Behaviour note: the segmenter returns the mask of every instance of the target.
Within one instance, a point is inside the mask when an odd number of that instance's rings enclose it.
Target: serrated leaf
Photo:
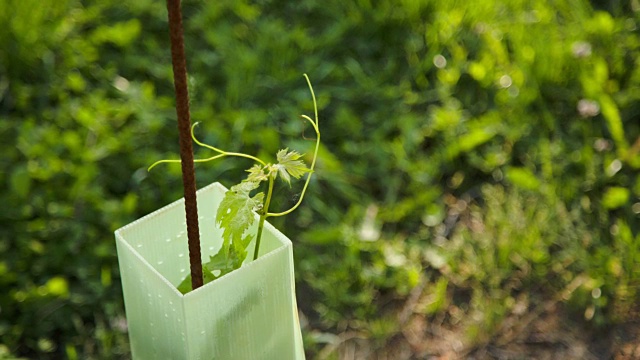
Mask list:
[[[217,270],[222,269],[228,266],[228,254],[221,248],[215,255],[211,256],[210,257],[210,261],[204,265],[208,268],[213,270]]]
[[[210,257],[210,261],[203,266],[212,274],[214,280],[240,267],[234,265],[238,262],[229,254],[233,253],[230,251],[226,254],[222,249],[215,255]],[[213,273],[218,270],[219,272],[217,276]],[[206,274],[205,276],[205,284],[206,282]]]
[[[277,157],[278,163],[274,166],[281,178],[290,185],[290,175],[297,179],[304,175],[306,173],[311,171],[305,164],[302,160],[299,160],[302,155],[294,151],[290,151],[286,148],[281,150],[277,153]]]
[[[268,180],[268,176],[267,175],[264,171],[264,167],[260,166],[259,164],[255,164],[253,167],[245,171],[249,172],[249,177],[248,175],[247,181],[254,182],[259,182]]]
[[[229,254],[228,259],[231,266],[231,270],[237,269],[241,267],[243,262],[247,255],[246,249],[243,245],[245,241],[241,241],[237,242],[234,242],[229,250]],[[253,237],[250,235],[246,236],[250,239]]]
[[[250,192],[259,186],[259,182],[251,181],[244,181],[239,184],[232,187],[225,195],[219,206],[216,217],[217,222],[223,230],[223,250],[228,252],[230,244],[237,242],[238,244],[242,243],[244,231],[250,227],[255,219],[252,211],[262,206],[264,197],[264,193],[260,192],[251,198]]]
[[[250,234],[246,236],[245,237],[242,242],[242,246],[245,250],[248,247],[254,236],[252,235],[254,234]]]
[[[205,274],[205,283],[216,279],[233,271],[234,270],[239,269],[246,258],[247,252],[244,239],[243,240],[244,241],[232,243],[227,253],[221,248],[219,252],[215,255],[210,257],[210,261],[204,265],[203,271]],[[253,236],[248,234],[245,238],[248,238],[250,243]],[[211,274],[211,280],[207,280],[207,272]]]

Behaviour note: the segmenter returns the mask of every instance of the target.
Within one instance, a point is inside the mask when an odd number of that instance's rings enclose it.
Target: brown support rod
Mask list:
[[[170,31],[171,49],[176,99],[176,109],[178,121],[180,152],[184,192],[187,231],[192,285],[193,290],[203,285],[203,281],[196,195],[195,171],[193,157],[193,148],[190,133],[190,125],[189,100],[187,84],[187,74],[184,47],[182,17],[180,0],[167,0],[167,5]]]

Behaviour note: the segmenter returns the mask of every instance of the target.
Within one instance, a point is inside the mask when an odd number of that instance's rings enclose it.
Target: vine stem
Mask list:
[[[190,124],[189,101],[187,81],[186,59],[185,59],[181,5],[181,0],[167,0],[167,5],[170,35],[172,61],[176,99],[176,110],[178,121],[179,139],[185,206],[192,289],[196,289],[203,285],[203,276],[201,260],[201,254],[197,208],[195,173],[193,154],[193,148],[190,137]]]
[[[274,175],[269,175],[269,186],[264,207],[261,212],[258,227],[256,238],[256,243],[255,247],[253,260],[257,260],[258,256],[262,233],[263,233],[264,223],[268,215],[268,211],[272,195],[274,182]]]

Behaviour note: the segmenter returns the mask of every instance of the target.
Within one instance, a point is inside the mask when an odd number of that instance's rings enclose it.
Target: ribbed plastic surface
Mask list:
[[[292,244],[286,237],[269,224],[265,223],[259,259],[250,262],[254,244],[250,246],[248,259],[241,268],[184,296],[175,288],[189,272],[188,249],[183,198],[120,229],[115,232],[132,354],[134,359],[284,359],[305,359],[296,308],[293,269]],[[198,191],[197,196],[203,261],[216,253],[222,244],[221,231],[215,225],[215,214],[226,189],[217,182]]]

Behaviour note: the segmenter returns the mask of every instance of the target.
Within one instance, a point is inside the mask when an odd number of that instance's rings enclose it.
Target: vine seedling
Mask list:
[[[255,237],[255,245],[253,260],[257,259],[265,220],[269,217],[275,217],[287,215],[293,211],[301,204],[314,169],[319,149],[320,139],[317,104],[314,91],[308,76],[304,74],[313,100],[315,120],[303,114],[301,117],[310,122],[316,133],[316,143],[311,165],[309,168],[301,159],[302,155],[295,151],[291,151],[287,148],[278,151],[276,155],[277,162],[273,165],[249,154],[224,151],[215,147],[202,143],[195,137],[194,130],[198,123],[194,124],[191,129],[191,135],[195,143],[212,150],[218,154],[205,159],[195,159],[194,162],[206,162],[229,156],[244,157],[252,160],[256,163],[246,171],[250,174],[238,184],[234,185],[225,194],[216,213],[216,223],[223,231],[222,235],[223,241],[222,246],[216,254],[210,257],[209,261],[203,264],[203,276],[205,284],[241,267],[248,254],[247,248]],[[307,173],[307,178],[297,203],[288,210],[281,212],[269,212],[275,182],[278,177],[291,186],[291,178],[299,179]],[[177,289],[184,294],[191,291],[191,276],[189,275],[181,283]],[[254,211],[260,216],[256,234],[246,233],[255,220]],[[267,193],[259,192],[251,195],[263,182],[267,182]],[[161,163],[175,163],[181,160],[161,160],[149,166],[149,170]]]

